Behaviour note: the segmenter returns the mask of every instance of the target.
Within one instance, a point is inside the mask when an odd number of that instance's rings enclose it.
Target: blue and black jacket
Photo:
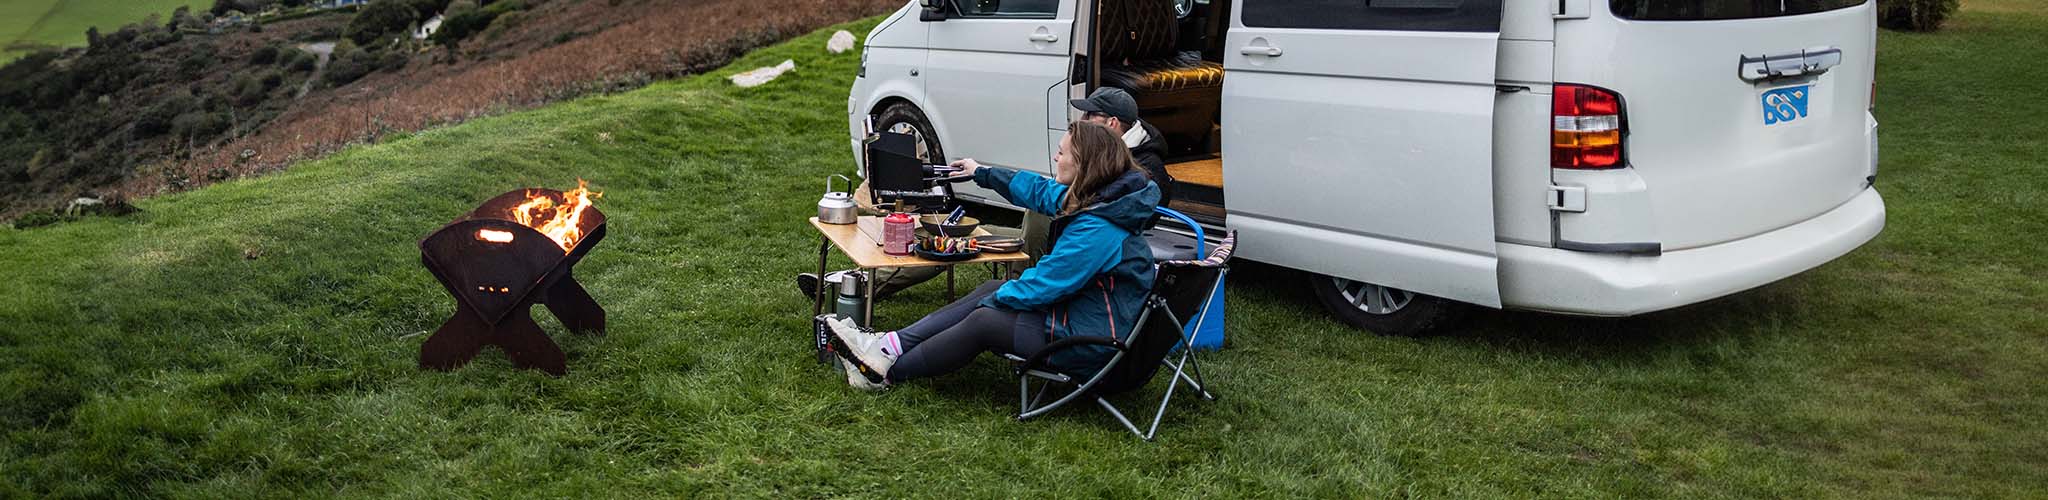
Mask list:
[[[1070,189],[1037,173],[990,167],[976,171],[975,183],[998,193],[1011,203],[1052,217],[1050,250],[1032,267],[982,301],[980,305],[1008,310],[1043,312],[1047,317],[1046,332],[1048,342],[1077,334],[1127,339],[1155,278],[1154,259],[1140,231],[1152,219],[1161,188],[1134,169],[1102,188],[1099,201],[1072,214],[1059,215]],[[1115,353],[1110,347],[1089,345],[1068,349],[1048,357],[1056,369],[1091,372],[1101,367]]]

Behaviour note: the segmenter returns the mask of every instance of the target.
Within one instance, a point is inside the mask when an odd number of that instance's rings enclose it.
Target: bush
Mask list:
[[[264,65],[271,64],[277,61],[280,51],[276,46],[264,46],[258,48],[251,53],[249,61],[251,64]]]
[[[403,50],[397,49],[386,50],[377,60],[377,67],[386,71],[395,71],[403,68],[409,63],[409,59]]]
[[[67,221],[66,218],[57,213],[49,211],[27,213],[13,221],[13,227],[17,229],[23,229],[51,225]]]
[[[202,139],[209,138],[225,130],[229,125],[229,121],[224,114],[199,111],[194,111],[179,115],[172,121],[171,131],[173,135],[181,138]]]
[[[317,55],[301,50],[294,50],[288,61],[285,65],[288,70],[294,72],[305,72],[312,71],[317,65]]]
[[[232,86],[235,102],[240,105],[251,105],[261,102],[267,95],[268,88],[261,79],[249,74],[243,74],[236,77]]]
[[[338,54],[331,59],[326,69],[324,76],[325,80],[332,85],[339,86],[352,82],[371,72],[375,68],[376,58],[367,51],[360,48],[354,48],[344,54]]]
[[[1885,28],[1899,30],[1929,32],[1937,30],[1959,7],[1959,0],[1878,0],[1878,24]]]
[[[189,94],[179,93],[160,99],[156,104],[145,109],[138,115],[134,124],[134,133],[139,138],[146,138],[156,136],[172,129],[174,118],[199,108],[198,100]]]
[[[458,45],[460,41],[487,28],[498,15],[496,11],[484,9],[465,9],[444,18],[443,23],[429,38],[435,43],[452,48]]]
[[[362,8],[354,17],[343,31],[343,35],[359,45],[370,45],[379,41],[387,34],[404,32],[416,19],[414,9],[401,0],[377,0]]]

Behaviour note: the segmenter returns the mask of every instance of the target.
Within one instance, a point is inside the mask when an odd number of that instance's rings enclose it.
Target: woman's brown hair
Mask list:
[[[1071,148],[1067,153],[1074,156],[1077,167],[1061,214],[1071,214],[1099,202],[1100,191],[1129,171],[1143,171],[1136,163],[1121,137],[1104,125],[1086,121],[1075,121],[1069,124],[1068,137]]]

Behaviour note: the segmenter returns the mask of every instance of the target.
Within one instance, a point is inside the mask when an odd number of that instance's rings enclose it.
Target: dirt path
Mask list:
[[[294,99],[301,98],[309,92],[313,84],[323,75],[324,69],[328,64],[337,42],[316,42],[318,43],[301,44],[296,46],[301,50],[315,54],[317,58],[315,69],[294,95]]]

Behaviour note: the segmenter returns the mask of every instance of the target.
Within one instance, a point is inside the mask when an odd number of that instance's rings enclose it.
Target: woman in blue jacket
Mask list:
[[[980,186],[993,190],[1015,205],[1053,217],[1050,235],[1053,244],[1036,265],[1014,280],[985,282],[973,292],[899,331],[867,332],[846,319],[832,322],[831,327],[846,347],[848,382],[858,388],[874,390],[892,383],[950,373],[964,367],[983,351],[1030,356],[1055,340],[1076,334],[1125,338],[1155,277],[1154,261],[1140,231],[1153,216],[1161,191],[1136,164],[1120,137],[1103,125],[1077,120],[1061,142],[1052,180],[1035,173],[981,166],[970,158],[954,162]],[[1053,367],[1087,373],[1101,367],[1114,353],[1109,347],[1093,345],[1063,350],[1049,357]],[[884,383],[873,383],[859,373],[855,361],[884,376]]]

